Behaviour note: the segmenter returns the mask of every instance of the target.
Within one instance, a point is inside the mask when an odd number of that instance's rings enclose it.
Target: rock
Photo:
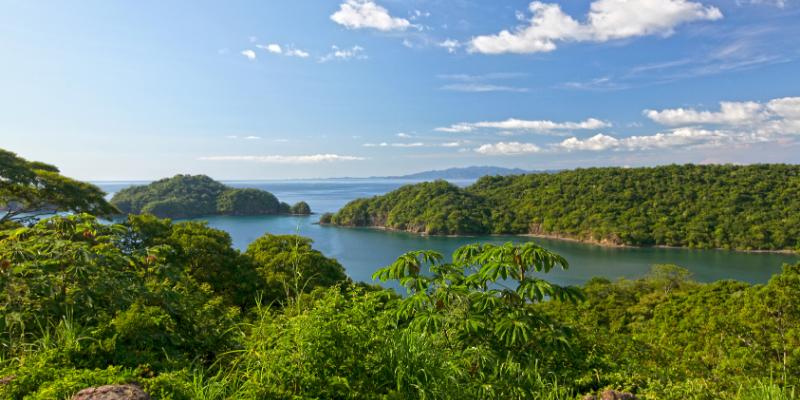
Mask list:
[[[153,400],[146,392],[135,386],[129,385],[108,385],[106,386],[85,388],[72,397],[72,400]]]
[[[632,394],[628,393],[620,392],[614,390],[608,389],[603,392],[599,400],[640,400]]]

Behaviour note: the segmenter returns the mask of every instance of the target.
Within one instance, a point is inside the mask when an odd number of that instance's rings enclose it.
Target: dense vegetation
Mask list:
[[[507,399],[512,398],[575,399],[610,387],[634,393],[643,399],[795,399],[791,389],[800,378],[800,264],[787,266],[765,286],[723,281],[708,285],[691,282],[688,272],[674,266],[656,266],[650,274],[632,282],[594,278],[583,287],[558,287],[539,278],[551,268],[568,268],[568,261],[534,244],[497,246],[476,244],[459,249],[449,263],[438,253],[423,251],[405,254],[394,264],[375,272],[378,280],[398,280],[410,292],[402,298],[377,287],[349,282],[338,262],[313,250],[309,238],[265,234],[243,253],[231,248],[229,235],[199,222],[172,223],[149,215],[133,216],[120,225],[99,224],[94,217],[85,214],[44,220],[34,226],[0,232],[0,378],[14,376],[1,390],[5,399],[65,399],[84,387],[135,382],[158,399]]]
[[[35,222],[30,218],[9,219],[0,228],[0,396],[4,399],[64,399],[89,386],[130,383],[141,386],[156,399],[577,399],[610,387],[634,393],[642,399],[795,399],[794,388],[800,381],[800,264],[788,265],[765,286],[728,281],[704,284],[692,282],[689,272],[673,265],[656,265],[648,275],[634,281],[594,278],[582,287],[558,286],[540,279],[551,269],[569,267],[568,260],[532,243],[499,246],[478,243],[457,249],[449,263],[441,254],[421,250],[401,255],[393,265],[377,269],[374,279],[397,282],[408,290],[403,298],[376,285],[351,282],[338,262],[313,249],[311,240],[297,235],[263,235],[242,252],[231,247],[231,236],[202,222],[174,222],[149,215],[131,215],[119,224],[102,224],[93,215],[76,213]],[[49,190],[50,186],[16,183],[1,174],[6,193]],[[77,185],[82,190],[59,192],[67,203],[97,192],[94,188]]]
[[[566,237],[588,241],[630,245],[660,245],[705,248],[786,250],[800,250],[800,166],[780,164],[761,164],[745,166],[688,164],[645,168],[594,168],[563,171],[558,173],[484,177],[471,186],[463,189],[442,181],[405,186],[384,196],[351,201],[336,214],[323,215],[320,222],[343,226],[374,226],[431,234],[537,234]]]
[[[252,188],[244,189],[231,188],[204,175],[178,175],[141,186],[133,186],[115,193],[110,202],[125,214],[150,214],[163,218],[182,219],[218,215],[247,215],[294,214],[310,214],[311,210],[305,202],[301,202],[290,208],[288,204],[279,202],[275,196],[268,192]]]

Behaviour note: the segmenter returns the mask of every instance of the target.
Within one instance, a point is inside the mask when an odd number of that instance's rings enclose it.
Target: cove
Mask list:
[[[432,250],[442,253],[448,261],[457,247],[476,242],[502,244],[510,241],[514,243],[533,242],[565,257],[570,264],[570,270],[555,270],[541,276],[554,283],[565,285],[582,285],[595,276],[602,276],[613,280],[617,278],[636,279],[646,274],[653,264],[673,264],[689,270],[696,281],[707,282],[729,279],[755,284],[766,284],[772,275],[780,273],[782,264],[800,262],[800,254],[707,250],[701,249],[608,247],[578,242],[522,236],[486,236],[452,237],[428,236],[363,228],[347,228],[313,225],[319,219],[319,215],[298,217],[288,216],[212,217],[196,219],[209,221],[209,226],[227,231],[231,236],[235,247],[244,251],[250,243],[266,232],[273,234],[294,234],[299,228],[299,234],[315,240],[313,247],[329,257],[337,258],[354,281],[372,282],[371,276],[376,270],[393,263],[400,254],[416,250]],[[270,191],[282,201],[292,204],[301,200],[306,201],[316,213],[335,212],[349,201],[358,198],[385,194],[413,181],[368,179],[362,180],[254,181],[222,181],[233,187],[250,187]],[[109,193],[141,182],[95,182],[99,186]],[[453,181],[464,187],[475,181]]]

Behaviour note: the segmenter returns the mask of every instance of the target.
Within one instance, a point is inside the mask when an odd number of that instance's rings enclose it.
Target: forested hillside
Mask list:
[[[642,168],[596,168],[569,170],[557,173],[483,177],[472,186],[462,189],[443,181],[406,186],[380,197],[354,200],[333,215],[323,215],[320,222],[340,226],[373,226],[429,234],[537,234],[566,237],[587,241],[629,245],[660,245],[705,248],[788,250],[800,250],[800,166],[780,164],[759,164],[746,166],[689,164]]]
[[[130,215],[118,224],[100,223],[96,218],[114,211],[96,187],[55,175],[10,153],[0,153],[0,195],[26,207],[55,207],[72,212],[45,220],[13,214],[0,225],[0,398],[12,400],[69,399],[83,388],[132,383],[158,399],[349,399],[380,400],[431,399],[528,399],[573,400],[612,389],[632,393],[642,400],[726,399],[747,400],[793,400],[800,373],[800,263],[787,265],[764,286],[728,281],[704,284],[691,281],[690,272],[673,265],[656,265],[645,277],[632,281],[594,278],[582,287],[556,285],[542,279],[553,268],[569,269],[569,260],[533,243],[496,245],[477,243],[459,248],[451,257],[423,249],[400,255],[392,265],[375,265],[374,279],[404,286],[403,297],[376,285],[352,282],[339,262],[314,249],[310,238],[266,233],[242,252],[233,248],[230,235],[203,222],[174,222],[149,215]],[[440,207],[451,197],[467,208],[488,200],[440,182],[407,188]]]
[[[280,203],[276,197],[268,192],[256,189],[240,189],[232,188],[203,175],[179,175],[169,178],[165,178],[144,186],[133,186],[115,193],[110,202],[126,214],[152,214],[162,218],[180,219],[218,215],[262,215],[291,213],[296,214],[310,214],[311,210],[304,201],[292,207],[285,203]]]

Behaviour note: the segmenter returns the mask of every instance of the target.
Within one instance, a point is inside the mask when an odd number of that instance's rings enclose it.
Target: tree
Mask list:
[[[311,210],[309,206],[306,202],[302,201],[300,201],[291,207],[291,212],[292,214],[301,215],[307,215],[311,214]]]
[[[265,296],[266,301],[278,300],[296,295],[302,292],[308,292],[319,286],[331,286],[348,281],[343,268],[336,259],[326,257],[320,252],[311,248],[314,240],[296,235],[278,235],[266,234],[249,245],[246,254],[251,257],[257,271],[266,281],[267,292]]]
[[[42,216],[65,212],[84,213],[97,216],[107,216],[121,212],[105,200],[106,193],[96,186],[60,175],[58,167],[40,162],[30,162],[9,151],[0,149],[0,210],[5,209],[6,214],[0,217],[0,225],[10,221],[22,223],[38,220]]]

